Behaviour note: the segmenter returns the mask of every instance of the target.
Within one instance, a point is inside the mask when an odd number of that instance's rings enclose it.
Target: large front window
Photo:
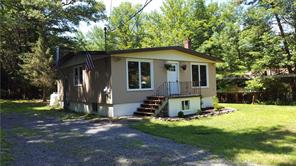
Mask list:
[[[192,64],[191,68],[192,70],[192,86],[195,87],[199,87],[201,84],[201,87],[208,87],[208,66],[205,64]]]
[[[137,60],[128,60],[127,62],[127,66],[128,82],[127,80],[128,86],[128,90],[145,90],[152,89],[152,63],[151,61]]]

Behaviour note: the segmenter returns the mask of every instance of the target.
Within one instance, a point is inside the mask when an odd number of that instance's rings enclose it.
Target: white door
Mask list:
[[[179,67],[178,63],[171,63],[170,62],[171,66],[167,71],[167,77],[168,87],[169,95],[175,95],[179,94],[179,79],[178,77]]]

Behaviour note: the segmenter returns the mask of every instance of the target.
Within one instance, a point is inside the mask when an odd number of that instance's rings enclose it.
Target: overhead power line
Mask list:
[[[120,25],[110,30],[111,31],[113,31],[117,29],[118,28],[119,28],[127,23],[135,17],[141,12],[142,12],[144,8],[148,5],[149,5],[149,3],[153,0],[146,0],[146,1],[142,7],[132,15],[130,16],[128,20],[123,23],[121,21]]]
[[[149,5],[149,2],[150,4],[152,0],[146,0],[146,1],[142,7],[132,15],[129,18],[125,23],[121,22],[118,26],[113,28],[114,29],[108,30],[111,32],[122,26],[127,23],[135,17],[141,12],[142,12],[147,5]],[[104,37],[105,41],[104,39],[105,43],[104,41],[105,45],[105,50],[107,53],[108,49],[107,51],[108,46],[107,41],[107,28],[105,25],[104,30]],[[111,7],[110,8],[110,16],[111,14]],[[112,5],[112,0],[111,1],[111,5]]]

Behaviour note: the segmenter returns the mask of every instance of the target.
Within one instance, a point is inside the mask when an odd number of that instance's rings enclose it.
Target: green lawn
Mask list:
[[[47,103],[41,102],[37,100],[1,100],[0,98],[0,103],[1,107],[0,108],[0,112],[1,114],[12,113],[18,113],[25,114],[31,116],[55,116],[55,117],[60,119],[61,120],[75,120],[82,119],[86,120],[98,118],[98,115],[81,113],[66,111],[60,108],[54,108],[50,107]]]
[[[224,106],[236,108],[239,111],[229,114],[196,120],[175,122],[171,122],[151,119],[144,122],[140,122],[132,126],[132,127],[151,134],[171,139],[179,143],[189,144],[208,150],[213,153],[221,156],[238,164],[249,163],[267,165],[296,165],[296,106],[284,106],[262,105],[236,104],[225,104]]]

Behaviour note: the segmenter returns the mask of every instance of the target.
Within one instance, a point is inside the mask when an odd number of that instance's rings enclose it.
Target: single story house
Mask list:
[[[61,100],[68,109],[90,113],[95,112],[103,116],[113,117],[133,115],[152,115],[177,116],[179,111],[183,111],[185,115],[195,113],[203,107],[213,107],[213,97],[216,96],[216,63],[222,61],[218,58],[189,49],[178,46],[169,46],[167,47],[143,48],[139,49],[119,50],[106,52],[102,51],[84,51],[68,54],[61,59],[58,67],[59,79],[57,80],[58,90]],[[90,55],[94,65],[94,70],[85,70],[86,59],[86,55]]]

